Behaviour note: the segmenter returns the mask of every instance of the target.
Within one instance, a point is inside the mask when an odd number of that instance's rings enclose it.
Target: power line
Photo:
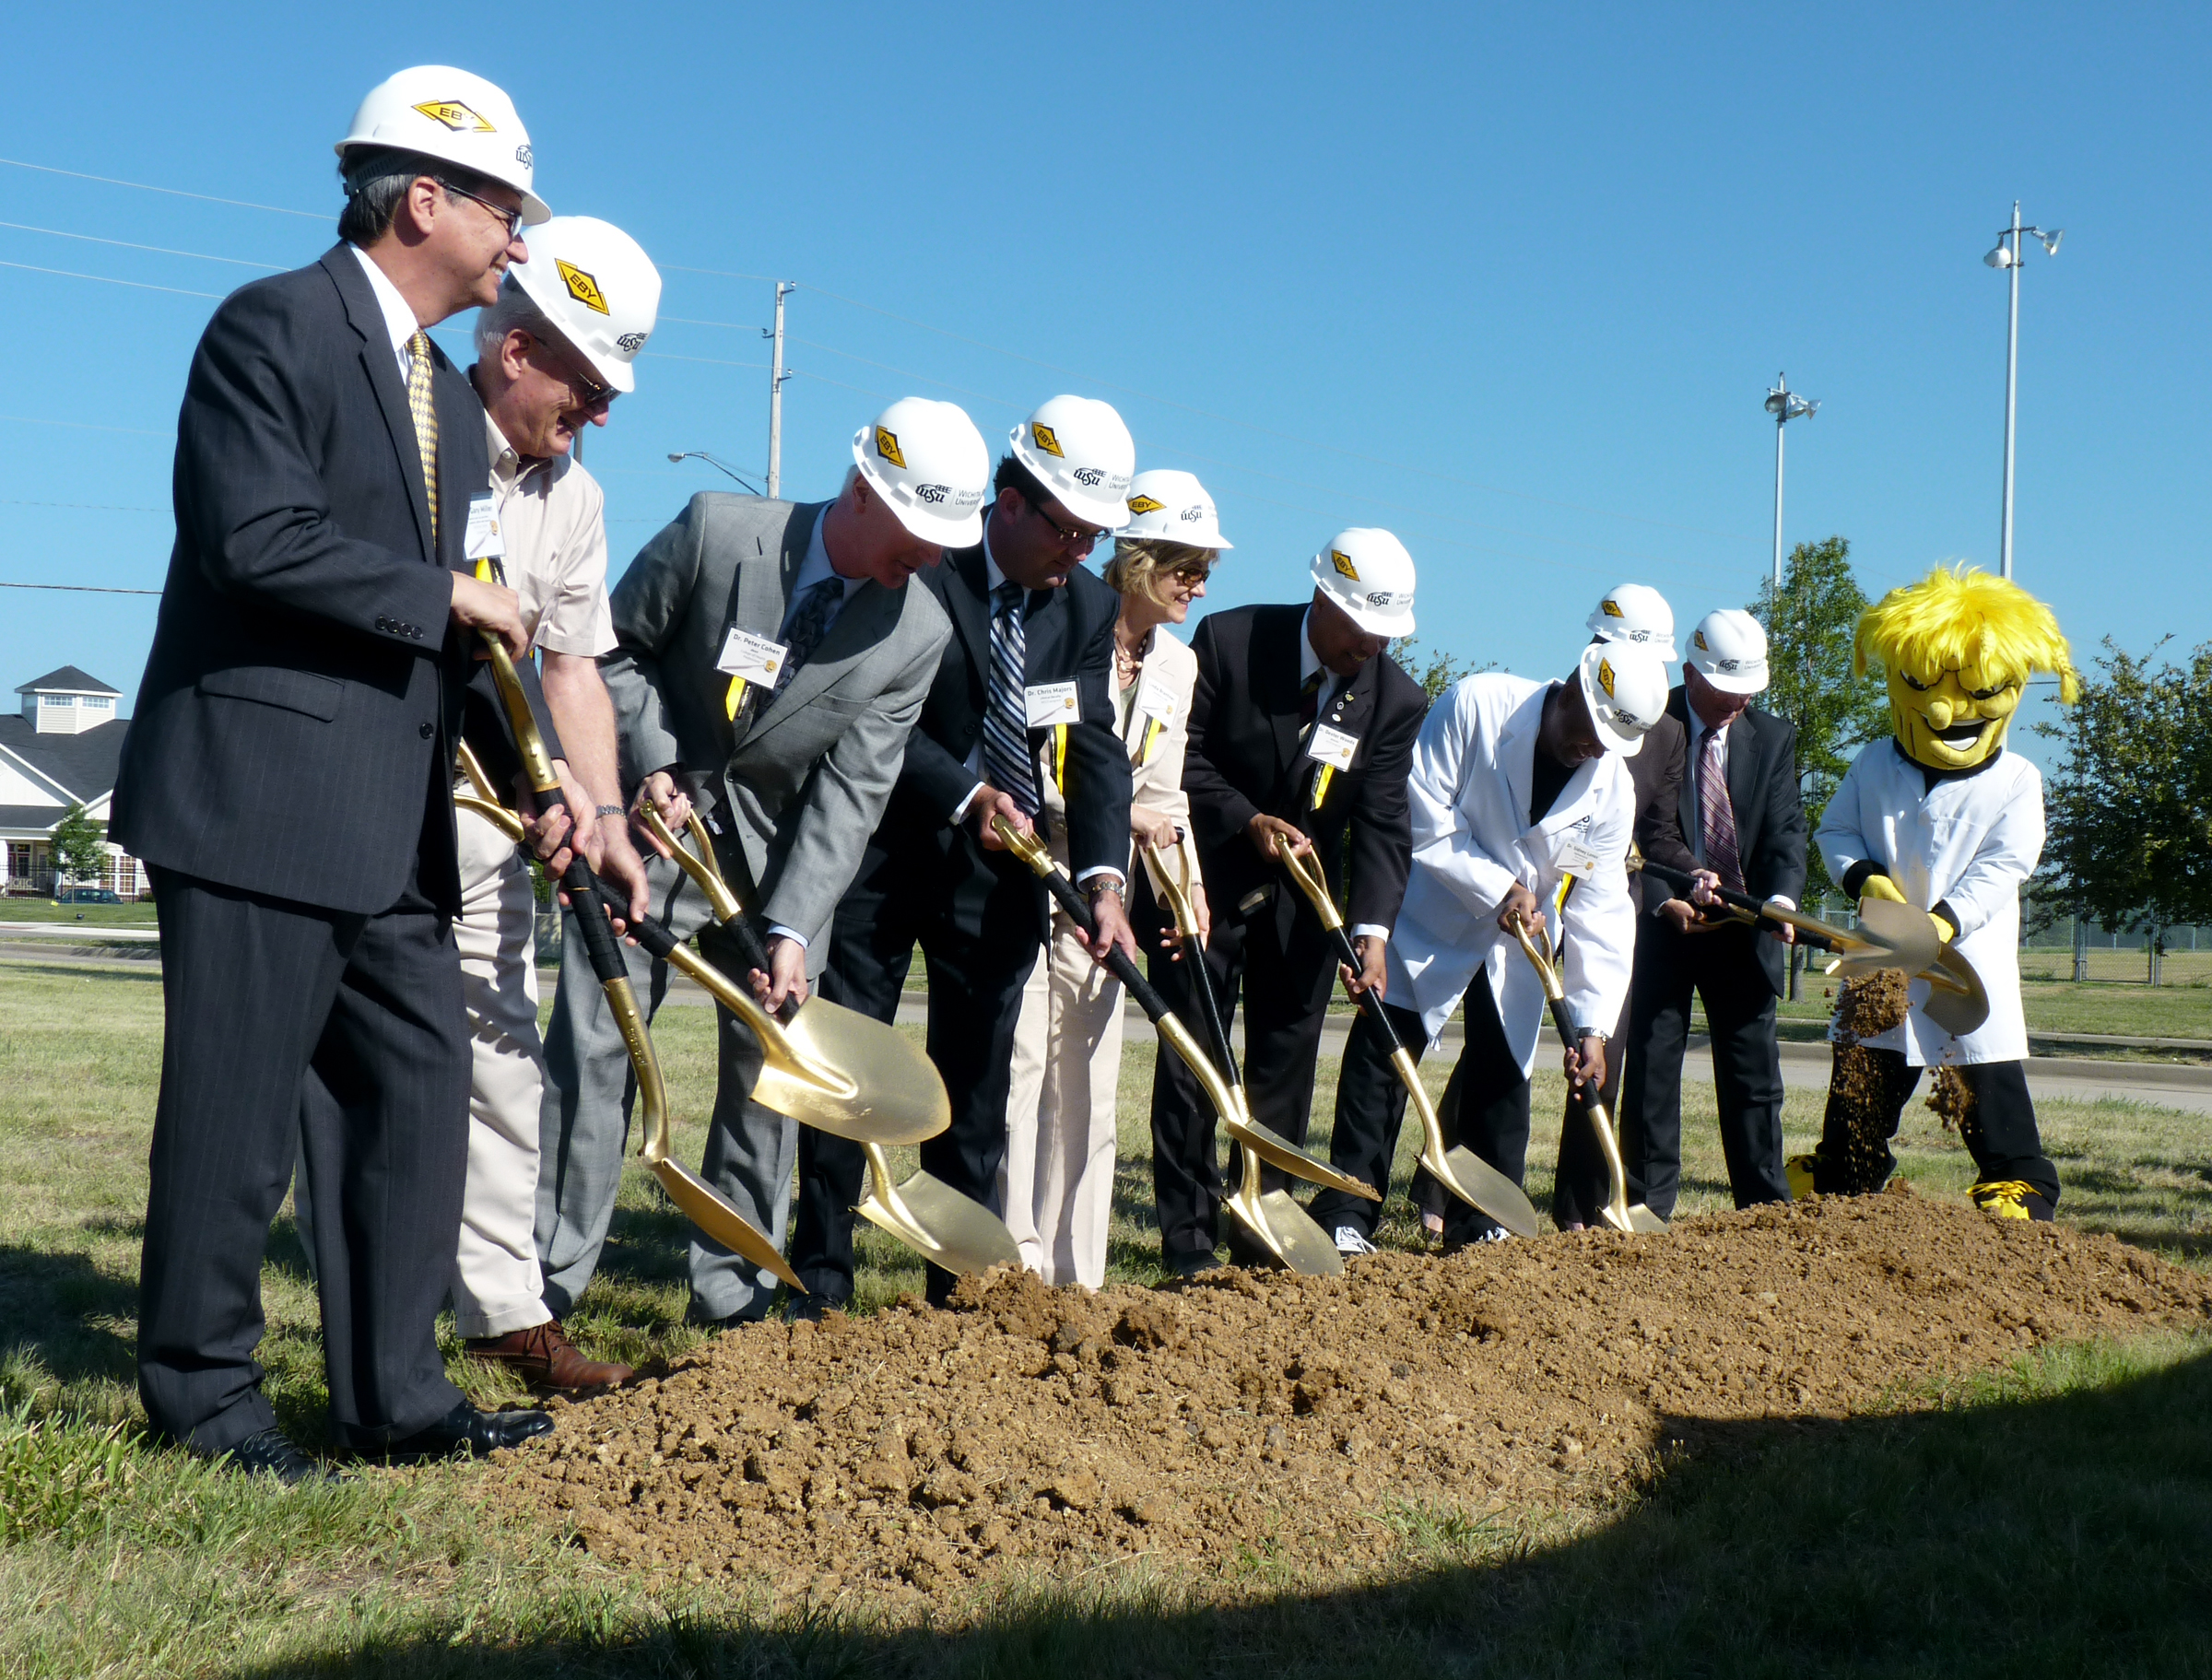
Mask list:
[[[767,329],[749,324],[677,317],[663,313],[657,316],[657,322],[725,328],[746,332],[767,332]],[[9,225],[0,222],[0,226]]]
[[[17,589],[74,593],[105,593],[146,596],[159,595],[163,592],[151,590],[6,582],[0,580],[0,587]]]
[[[68,277],[220,301],[223,295],[112,277],[0,260],[0,266],[65,277]]]
[[[77,510],[82,511],[111,511],[172,515],[172,508],[153,508],[108,504],[89,504],[14,499],[0,499],[0,505]]]
[[[229,257],[147,245],[107,238],[5,221],[0,221],[1,228],[139,251],[254,268],[272,273],[286,272],[277,265]]]
[[[165,438],[173,435],[173,430],[159,430],[97,424],[39,417],[27,417],[0,414],[0,421],[50,426],[79,429],[88,429],[133,435],[161,437]]]
[[[325,221],[335,221],[335,217],[328,213],[308,212],[282,206],[276,206],[80,172],[0,157],[0,164],[52,174],[240,207],[243,207]]]

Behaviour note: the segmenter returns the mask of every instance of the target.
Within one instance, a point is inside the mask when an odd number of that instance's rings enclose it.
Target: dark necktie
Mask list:
[[[1025,814],[1034,815],[1039,807],[1035,781],[1029,760],[1025,691],[1026,675],[1026,635],[1022,618],[1023,588],[1010,580],[994,590],[986,711],[982,727],[986,777],[992,785],[1011,796]]]
[[[1718,754],[1720,732],[1708,729],[1702,736],[1699,753],[1698,789],[1705,866],[1719,876],[1722,887],[1736,892],[1744,891],[1735,823]]]
[[[833,575],[820,581],[801,594],[785,629],[786,654],[774,686],[779,694],[818,646],[843,595],[843,581]]]
[[[1304,682],[1301,687],[1299,718],[1301,730],[1313,723],[1318,716],[1319,700],[1324,679],[1324,673],[1317,668]]]

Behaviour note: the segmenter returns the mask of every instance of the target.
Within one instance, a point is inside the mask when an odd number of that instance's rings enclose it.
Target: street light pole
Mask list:
[[[1788,390],[1785,373],[1778,373],[1778,385],[1769,391],[1764,406],[1776,421],[1775,488],[1772,567],[1773,586],[1778,594],[1783,582],[1783,511],[1784,429],[1790,419],[1813,416],[1820,403]]]
[[[789,376],[783,365],[784,344],[785,298],[796,288],[795,284],[776,281],[775,285],[774,324],[770,335],[772,339],[769,452],[767,476],[767,496],[772,499],[779,495],[782,419],[782,386]]]
[[[747,491],[758,494],[756,488],[716,456],[703,451],[668,452],[667,458],[671,464],[678,464],[687,459],[699,459],[715,467],[730,476]]]
[[[1998,244],[1984,258],[1986,265],[2008,271],[2009,294],[2001,539],[2001,575],[2009,581],[2013,575],[2014,497],[2019,275],[2022,263],[2021,239],[2024,234],[2040,240],[2048,254],[2054,256],[2064,235],[2064,229],[2049,231],[2021,224],[2019,201],[2015,201],[2009,226],[1998,231]]]

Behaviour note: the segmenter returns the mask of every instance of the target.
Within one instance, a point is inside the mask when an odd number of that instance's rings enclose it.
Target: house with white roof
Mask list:
[[[75,666],[65,665],[16,689],[22,701],[19,715],[0,715],[0,893],[50,893],[54,887],[50,836],[73,804],[82,804],[92,821],[106,825],[128,721],[115,715],[122,693]],[[151,889],[143,865],[112,844],[98,884],[129,899]]]

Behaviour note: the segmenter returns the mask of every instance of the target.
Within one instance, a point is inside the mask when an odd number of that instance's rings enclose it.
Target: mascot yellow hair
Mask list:
[[[2068,645],[2050,608],[2009,581],[1962,566],[1935,569],[1917,583],[1892,590],[1860,617],[1854,642],[1854,668],[1861,674],[1879,668],[1887,677],[1896,739],[1907,757],[1931,769],[1954,771],[1977,766],[1997,752],[2026,681],[2038,671],[2058,676],[2062,701],[2073,703],[2080,687]]]

